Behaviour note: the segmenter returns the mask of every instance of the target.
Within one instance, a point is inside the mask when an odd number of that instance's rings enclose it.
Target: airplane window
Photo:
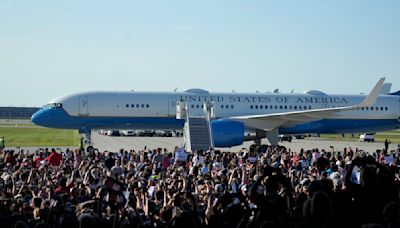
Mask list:
[[[148,105],[147,103],[146,108],[149,108],[149,104]]]
[[[196,108],[199,109],[201,107],[198,105],[196,105]]]
[[[260,109],[263,109],[263,107],[264,106],[260,105]]]
[[[266,104],[265,109],[268,109],[268,105],[267,106]]]
[[[224,105],[221,105],[221,109],[224,109]]]
[[[225,105],[225,108],[228,109],[229,109],[229,105]]]
[[[204,107],[204,105],[201,105],[202,110]]]
[[[136,107],[139,108],[140,106],[141,105],[137,104]]]
[[[231,105],[231,109],[234,109],[234,105]]]
[[[380,107],[380,110],[383,111],[383,107]]]
[[[141,107],[144,108],[144,104],[142,104]]]
[[[287,109],[287,106],[284,106],[284,109]]]
[[[294,106],[294,109],[297,110],[297,106]]]
[[[129,104],[126,104],[126,107],[129,108]]]
[[[388,107],[385,107],[386,112],[388,109]]]
[[[283,109],[283,106],[278,107],[281,109]]]
[[[253,109],[253,105],[250,105],[250,109]]]
[[[255,105],[255,109],[258,109],[258,105]]]
[[[136,106],[133,104],[131,104],[131,108],[134,108]],[[126,106],[129,107],[129,105]]]
[[[191,108],[194,109],[196,107],[193,105],[191,105]]]
[[[369,107],[365,107],[365,110],[369,110]]]
[[[289,106],[289,109],[292,109],[292,106]]]
[[[304,110],[308,109],[307,108],[307,106],[304,106]]]
[[[309,105],[309,109],[312,109],[311,105],[310,107]]]
[[[374,111],[374,107],[371,107],[370,110],[373,111]]]
[[[379,107],[375,107],[375,110],[378,111],[379,109]]]
[[[278,109],[278,107],[279,106],[275,105],[275,109]]]

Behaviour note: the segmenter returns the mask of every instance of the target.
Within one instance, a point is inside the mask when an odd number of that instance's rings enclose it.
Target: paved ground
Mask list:
[[[183,142],[183,137],[114,137],[106,136],[95,133],[92,136],[95,146],[101,150],[117,151],[121,148],[131,148],[137,150],[143,149],[145,145],[149,148],[166,148],[169,150],[173,150],[175,146],[180,146]],[[317,138],[313,139],[295,140],[290,143],[286,141],[280,144],[288,148],[289,148],[293,151],[298,151],[302,148],[307,149],[319,148],[322,149],[331,150],[329,146],[333,146],[341,151],[345,147],[358,148],[365,151],[374,152],[378,149],[382,149],[384,147],[383,143],[372,143],[354,142],[334,141],[322,140]],[[237,151],[244,147],[248,147],[254,142],[245,142],[242,146],[238,146],[230,148],[223,148],[224,150]],[[389,149],[396,149],[397,145],[391,144]],[[267,141],[263,139],[263,143],[267,143]]]
[[[166,148],[169,150],[173,150],[175,146],[181,146],[183,142],[183,138],[181,137],[113,137],[101,135],[96,132],[93,132],[92,137],[95,147],[101,151],[106,150],[113,151],[117,151],[121,148],[138,150],[143,149],[145,145],[149,148]],[[317,138],[311,138],[313,139],[295,140],[290,143],[286,142],[281,143],[279,144],[298,152],[301,148],[308,149],[318,148],[327,150],[331,150],[329,146],[334,146],[335,149],[343,150],[344,147],[358,148],[370,152],[374,152],[378,149],[383,149],[383,143],[368,143],[344,141],[324,140]],[[33,124],[28,120],[8,120],[0,119],[0,125],[11,123],[9,122],[20,124]],[[238,151],[244,147],[248,147],[254,142],[245,142],[243,145],[230,148],[222,148],[223,150]],[[22,148],[31,152],[37,150],[34,146],[29,148]],[[397,144],[391,144],[389,149],[393,150],[397,149]],[[263,143],[267,144],[267,140],[263,140]],[[15,147],[10,149],[16,149]],[[60,148],[65,149],[66,147]]]
[[[171,151],[176,146],[181,146],[183,142],[183,137],[114,137],[101,135],[95,132],[92,135],[93,142],[95,147],[102,151],[106,150],[111,151],[117,151],[122,148],[129,150],[131,149],[140,150],[146,146],[149,148],[166,148]],[[324,140],[317,138],[310,138],[312,139],[295,140],[290,143],[288,142],[279,143],[293,151],[299,151],[302,147],[306,150],[315,148],[324,149],[328,151],[333,151],[329,146],[333,146],[337,150],[343,151],[345,147],[357,148],[369,152],[374,152],[378,149],[382,149],[384,147],[383,143],[368,143],[358,142],[342,141]],[[222,150],[236,152],[244,147],[248,147],[254,142],[245,142],[243,145],[230,148],[219,148]],[[38,149],[30,146],[29,148],[21,148],[29,151],[30,153]],[[390,144],[390,150],[395,150],[398,146],[395,144]],[[266,140],[263,140],[262,143],[268,144]],[[60,148],[65,149],[66,147]]]

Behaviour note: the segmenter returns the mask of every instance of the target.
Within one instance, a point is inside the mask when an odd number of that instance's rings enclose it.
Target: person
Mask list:
[[[61,163],[63,158],[61,154],[58,154],[54,148],[52,148],[51,151],[50,155],[46,158],[43,160],[48,161],[48,162],[50,166],[59,166]]]
[[[0,150],[2,151],[5,147],[5,140],[3,136],[1,137],[0,138]]]
[[[386,139],[384,143],[385,150],[388,151],[389,151],[389,144],[391,144],[390,140],[389,142],[388,139]]]
[[[85,145],[84,141],[84,137],[81,137],[80,140],[80,150],[84,151],[84,143]]]
[[[105,165],[108,170],[111,170],[112,167],[116,165],[115,164],[114,154],[110,152],[109,151],[107,159],[104,161]]]
[[[118,153],[98,152],[95,159],[87,159],[87,155],[78,156],[79,148],[73,156],[67,153],[59,153],[63,160],[57,167],[48,165],[53,161],[39,163],[39,167],[30,165],[40,153],[34,156],[21,152],[5,152],[8,161],[0,171],[0,215],[1,227],[67,227],[72,228],[97,226],[118,228],[129,227],[194,227],[198,228],[213,227],[338,227],[361,227],[365,224],[381,224],[375,227],[399,227],[400,173],[397,167],[377,160],[360,150],[347,153],[335,151],[331,154],[318,147],[320,154],[316,162],[312,163],[312,151],[291,151],[281,147],[267,147],[263,149],[255,146],[246,155],[231,151],[222,151],[191,153],[177,147],[174,161],[172,152],[159,157],[161,149],[156,150],[153,156],[148,156],[150,149],[128,152],[122,149]],[[400,154],[393,153],[393,164],[400,160]],[[163,169],[154,169],[154,163],[160,163],[162,158]]]

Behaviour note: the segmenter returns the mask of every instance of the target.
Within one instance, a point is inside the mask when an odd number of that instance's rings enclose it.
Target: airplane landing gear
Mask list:
[[[275,130],[269,131],[266,132],[266,137],[270,143],[272,147],[273,146],[278,146],[279,137],[279,133],[278,129],[273,129]]]
[[[262,144],[261,140],[263,139],[260,138],[258,138],[254,140],[254,142],[257,146],[261,146]]]
[[[91,138],[91,130],[89,129],[81,129],[80,128],[79,133],[82,136],[81,141],[81,147],[82,149],[86,147],[86,152],[89,153],[93,151],[94,149],[93,144]]]

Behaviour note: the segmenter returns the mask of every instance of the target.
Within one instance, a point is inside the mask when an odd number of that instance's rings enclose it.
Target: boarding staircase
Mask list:
[[[184,132],[184,141],[183,145],[186,151],[197,151],[202,150],[206,151],[211,147],[213,147],[212,133],[211,126],[211,120],[215,117],[213,105],[209,102],[205,102],[203,105],[203,110],[190,110],[189,108],[190,106],[185,102],[177,102],[177,112],[176,119],[185,119]]]

